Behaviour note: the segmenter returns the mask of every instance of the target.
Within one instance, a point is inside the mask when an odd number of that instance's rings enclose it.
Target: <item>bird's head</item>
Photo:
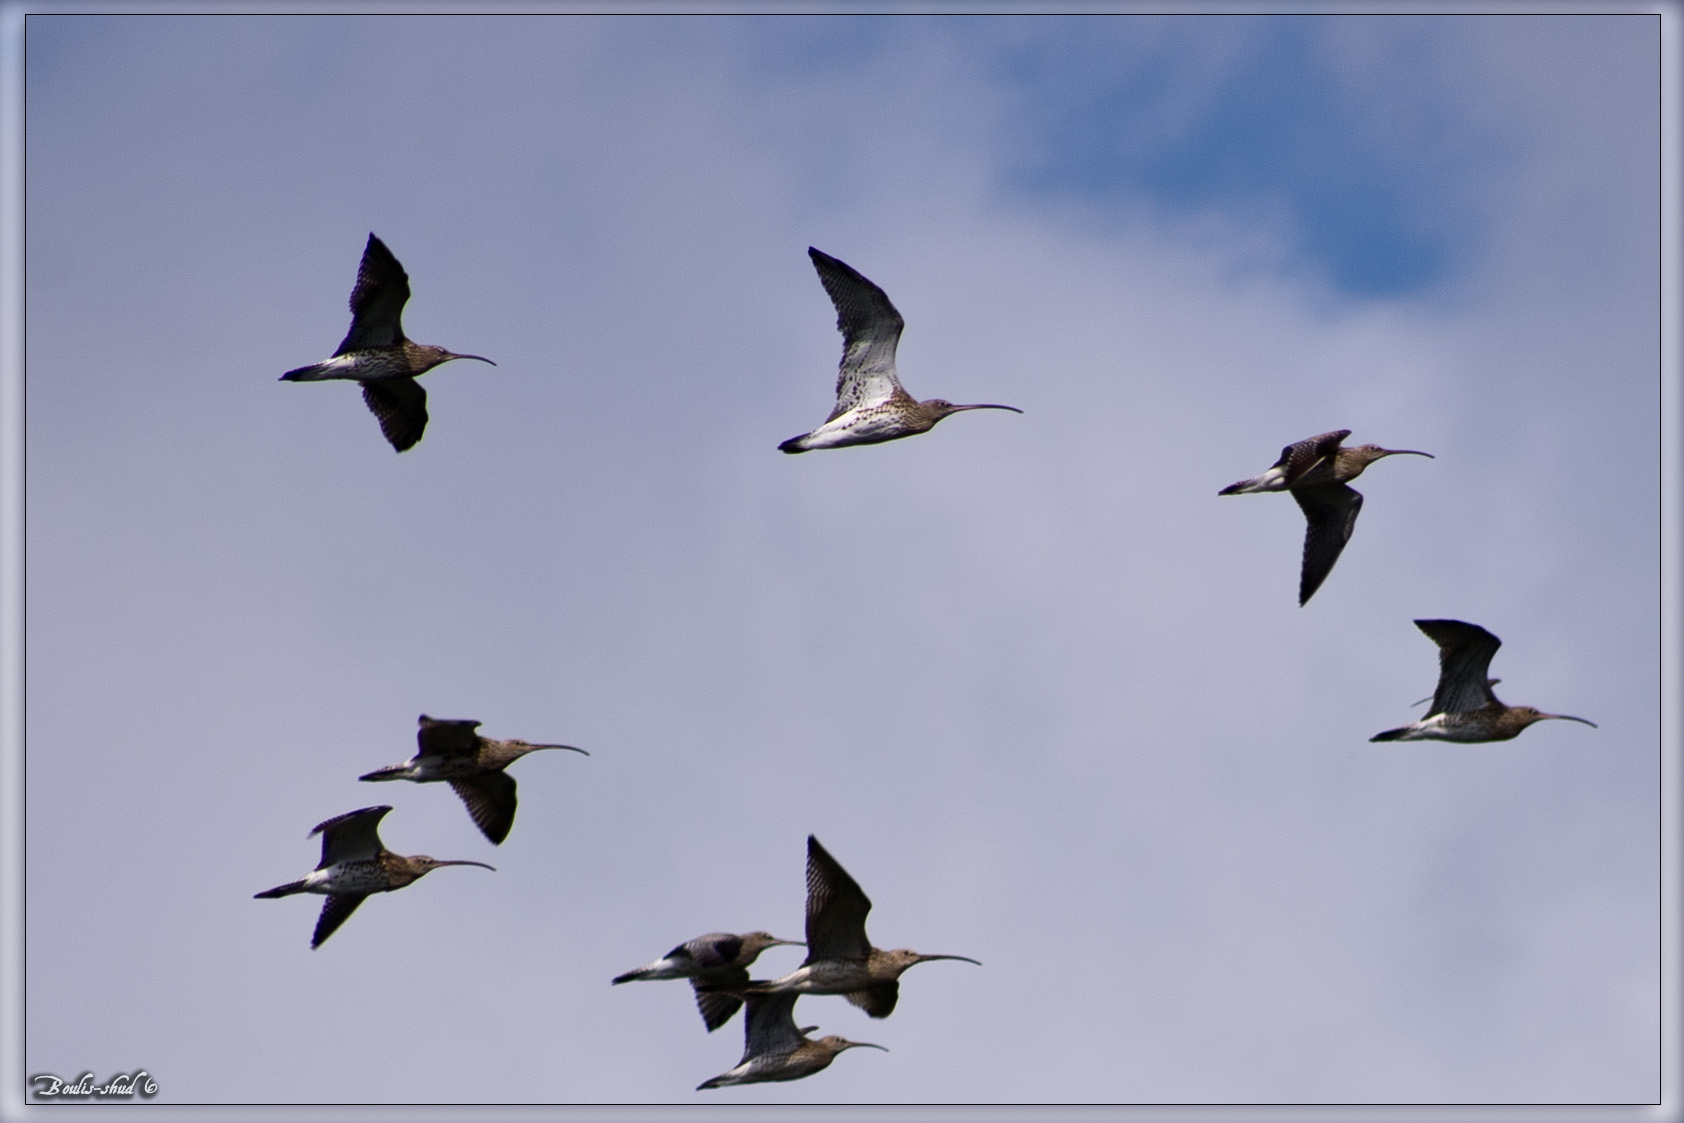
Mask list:
[[[1011,406],[991,404],[964,404],[958,405],[942,399],[931,399],[919,402],[920,408],[930,420],[932,425],[943,418],[957,412],[980,409],[999,409],[1022,413],[1022,410]]]
[[[929,954],[918,953],[910,949],[896,949],[882,954],[884,959],[895,971],[897,975],[913,965],[923,962],[937,960],[960,960],[981,966],[981,962],[966,956]]]
[[[1585,719],[1568,715],[1560,715],[1541,712],[1532,707],[1522,706],[1509,708],[1509,713],[1513,715],[1518,722],[1517,732],[1533,723],[1542,720],[1570,720],[1596,727],[1596,724]]]
[[[492,365],[496,365],[493,361],[478,355],[453,353],[442,347],[431,345],[415,345],[415,358],[419,359],[424,369],[431,369],[446,362],[459,359],[471,359]]]

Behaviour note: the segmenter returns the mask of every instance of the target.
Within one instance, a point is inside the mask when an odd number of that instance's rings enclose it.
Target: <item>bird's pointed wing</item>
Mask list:
[[[742,1004],[742,999],[731,994],[714,991],[704,992],[701,988],[703,980],[694,976],[691,980],[698,1008],[708,1032],[712,1032],[728,1021]],[[748,984],[750,974],[744,967],[710,973],[706,981],[708,985],[727,985]]]
[[[350,351],[390,346],[404,339],[401,323],[402,310],[410,296],[407,274],[385,245],[372,232],[367,243],[350,300],[353,319],[348,333],[335,355]]]
[[[422,437],[428,420],[425,391],[413,377],[395,376],[361,382],[365,403],[377,419],[385,437],[397,452],[401,452],[413,447]]]
[[[1336,453],[1343,440],[1350,435],[1350,430],[1340,430],[1314,436],[1285,447],[1276,466],[1282,466],[1286,468],[1285,478],[1288,486],[1303,475],[1319,461]]]
[[[490,771],[449,781],[450,785],[466,805],[472,819],[486,837],[495,844],[501,844],[509,834],[516,811],[516,781],[501,771]]]
[[[898,981],[892,980],[875,986],[845,994],[847,1001],[862,1009],[872,1018],[885,1018],[891,1014],[898,1002]]]
[[[828,420],[832,420],[857,407],[888,401],[897,391],[903,393],[895,369],[895,353],[904,322],[882,289],[841,261],[810,247],[808,251],[823,285],[838,312],[838,328],[844,338],[844,352],[839,369],[836,406]]]
[[[1502,642],[1482,627],[1456,620],[1416,620],[1416,625],[1440,647],[1440,677],[1428,715],[1476,710],[1496,701],[1488,674],[1491,659]]]
[[[870,944],[865,931],[865,921],[872,905],[857,883],[818,842],[811,834],[808,841],[806,939],[809,962],[821,959],[867,956]]]
[[[366,894],[330,894],[326,898],[312,937],[312,948],[318,947],[322,943],[348,919],[365,898]]]
[[[479,738],[476,731],[482,722],[463,719],[436,719],[423,714],[418,718],[417,743],[422,755],[439,755],[443,756],[472,755],[477,751]]]
[[[1306,517],[1307,525],[1301,572],[1300,604],[1306,603],[1327,577],[1350,538],[1363,500],[1362,495],[1342,482],[1318,487],[1294,488],[1291,492]]]
[[[384,849],[378,835],[379,821],[392,809],[388,804],[360,809],[332,818],[316,825],[309,835],[323,834],[322,859],[317,868],[323,869],[342,861],[372,859]]]
[[[799,1047],[803,1039],[793,1020],[793,1007],[799,995],[794,993],[751,996],[747,1001],[747,1012],[745,1016],[745,1050],[742,1060],[745,1062],[756,1056],[788,1054]]]

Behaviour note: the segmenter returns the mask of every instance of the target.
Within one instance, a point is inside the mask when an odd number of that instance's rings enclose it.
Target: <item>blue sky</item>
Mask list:
[[[1659,378],[1657,19],[1588,17],[30,17],[27,27],[27,1038],[27,1072],[150,1070],[168,1102],[1647,1102],[1659,1084]],[[682,940],[716,928],[799,936],[806,834],[814,832],[872,896],[874,942],[980,958],[913,969],[894,1017],[876,1023],[838,998],[803,998],[799,1022],[878,1044],[801,1083],[692,1092],[739,1059],[740,1027],[704,1034],[682,984],[607,985]],[[907,320],[899,369],[914,396],[1003,403],[906,442],[785,458],[775,447],[828,413],[840,341],[806,246],[835,254],[884,287]],[[349,385],[277,382],[338,344],[359,253],[373,230],[410,272],[409,335],[496,360],[429,372],[426,438],[395,456]],[[1303,519],[1285,496],[1216,497],[1300,438],[1332,429],[1436,457],[1383,460],[1357,483],[1367,500],[1350,548],[1309,606],[1294,603]],[[1370,745],[1434,685],[1437,661],[1416,617],[1468,618],[1500,635],[1501,697],[1600,724],[1547,723],[1499,746]],[[487,734],[584,746],[516,764],[522,807],[507,844],[489,847],[443,786],[362,786],[356,775],[410,756],[417,713],[480,719]],[[314,900],[251,900],[316,863],[312,823],[378,801],[393,850],[487,861],[375,899],[313,953]]]

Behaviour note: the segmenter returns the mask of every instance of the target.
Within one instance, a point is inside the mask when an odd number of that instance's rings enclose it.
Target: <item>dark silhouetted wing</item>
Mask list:
[[[1482,627],[1457,620],[1415,620],[1416,625],[1440,647],[1440,678],[1427,717],[1439,713],[1455,713],[1476,710],[1496,701],[1488,674],[1491,659],[1501,645],[1501,641]]]
[[[1340,430],[1314,436],[1285,447],[1276,465],[1285,467],[1286,482],[1289,486],[1323,459],[1335,455],[1343,440],[1350,435],[1351,430]]]
[[[412,447],[422,438],[428,419],[425,391],[413,377],[396,376],[368,380],[361,383],[365,403],[378,420],[385,438],[400,453]]]
[[[828,420],[832,420],[857,407],[888,401],[896,392],[902,392],[895,369],[895,353],[904,322],[882,289],[846,264],[810,246],[809,253],[823,285],[838,312],[838,328],[844,337],[844,352],[839,369],[836,406]]]
[[[343,861],[365,860],[374,859],[384,849],[378,835],[378,823],[392,808],[388,805],[379,805],[356,810],[319,823],[310,831],[310,836],[320,833],[323,837],[322,860],[316,869],[323,869]]]
[[[449,781],[451,787],[465,803],[472,819],[486,837],[495,844],[501,844],[508,836],[516,811],[516,781],[501,771],[489,771],[472,776]]]
[[[469,756],[477,752],[479,741],[476,731],[482,722],[463,719],[435,719],[423,714],[418,719],[417,743],[422,755]]]
[[[854,880],[811,834],[808,841],[806,930],[809,963],[819,959],[863,957],[869,954],[870,946],[865,930],[865,921],[872,904]]]
[[[350,302],[353,319],[348,333],[335,355],[351,351],[392,346],[404,339],[401,323],[402,311],[411,294],[407,274],[385,245],[372,232],[367,242]]]
[[[314,931],[311,944],[312,948],[318,947],[341,926],[365,899],[366,894],[332,894],[327,896]]]
[[[846,994],[847,1001],[862,1009],[872,1018],[885,1018],[891,1014],[898,1002],[898,981],[892,980],[875,986]]]
[[[742,1004],[742,999],[734,995],[715,991],[704,992],[701,988],[704,980],[692,977],[692,983],[698,1008],[708,1031],[712,1032],[728,1021]],[[706,980],[708,984],[732,986],[749,983],[749,972],[744,967],[710,972]]]
[[[1301,571],[1300,604],[1306,603],[1327,577],[1350,538],[1363,501],[1361,494],[1343,483],[1322,486],[1295,488],[1291,492],[1307,519],[1307,526]]]

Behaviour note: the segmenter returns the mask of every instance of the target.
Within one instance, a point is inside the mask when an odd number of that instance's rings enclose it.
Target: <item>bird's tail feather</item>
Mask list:
[[[301,879],[271,889],[254,894],[254,898],[276,898],[297,893],[304,891],[305,880]]]

